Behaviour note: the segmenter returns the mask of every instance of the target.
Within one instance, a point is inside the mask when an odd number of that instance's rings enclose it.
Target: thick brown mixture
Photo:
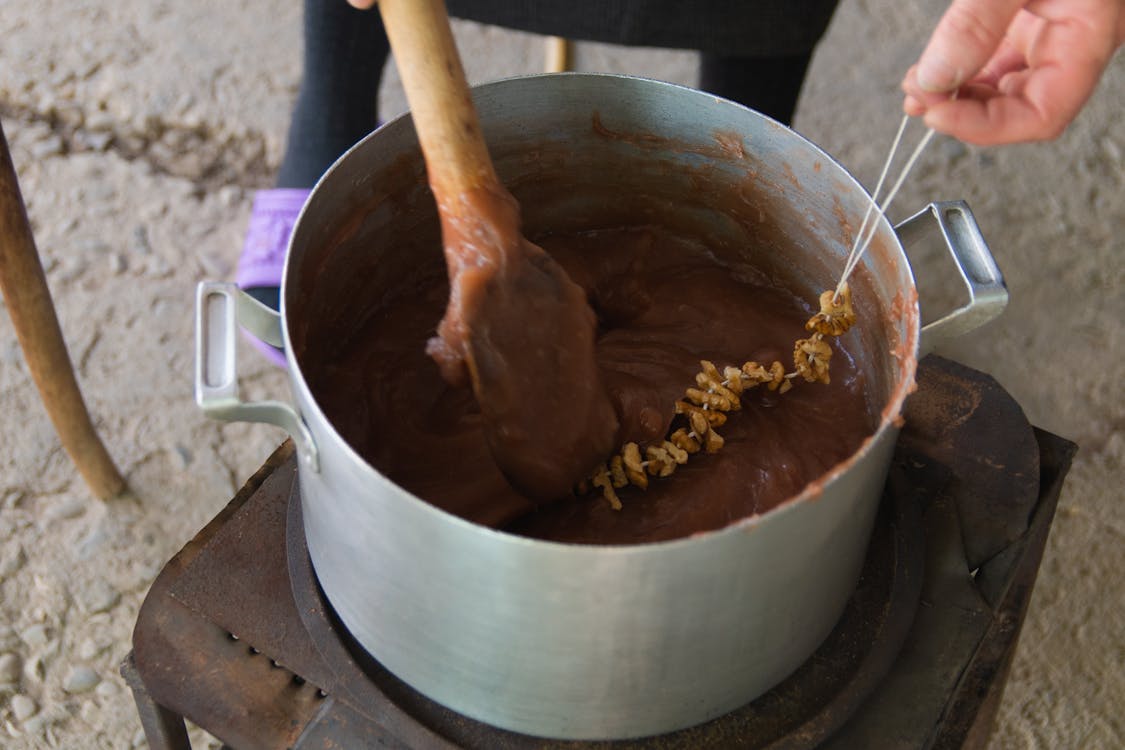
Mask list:
[[[482,190],[456,195],[457,206],[442,206],[442,237],[450,278],[449,303],[436,335],[426,346],[450,385],[463,386],[470,381],[481,410],[483,432],[495,462],[514,486],[530,497],[545,501],[564,496],[615,447],[618,421],[602,382],[595,351],[596,322],[582,288],[573,283],[552,257],[520,235],[517,202],[505,191],[490,192]]]
[[[310,385],[331,420],[362,456],[405,488],[436,505],[475,521],[533,537],[589,543],[634,543],[676,538],[720,527],[775,506],[854,452],[874,429],[875,420],[864,398],[864,382],[848,349],[847,336],[834,349],[830,385],[802,383],[784,395],[756,388],[721,430],[727,444],[720,453],[698,457],[670,478],[654,481],[646,492],[631,487],[619,491],[625,508],[616,512],[597,494],[547,503],[537,507],[511,487],[493,460],[483,435],[481,415],[470,389],[450,386],[424,351],[449,297],[443,268],[436,267],[386,299],[386,305],[335,359],[307,368]],[[699,242],[648,226],[536,238],[586,293],[598,317],[597,361],[621,422],[618,440],[644,443],[663,438],[671,421],[673,404],[692,383],[701,358],[735,366],[747,360],[790,362],[794,340],[804,335],[803,324],[814,311],[815,292],[798,297],[761,279],[736,278]],[[528,388],[526,399],[545,398],[535,387]]]

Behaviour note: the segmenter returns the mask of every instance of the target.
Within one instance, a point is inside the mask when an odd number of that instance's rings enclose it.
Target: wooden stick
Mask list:
[[[99,498],[107,499],[124,490],[125,483],[94,429],[76,380],[33,238],[7,142],[0,123],[0,287],[31,374],[62,443],[92,492]]]
[[[431,186],[440,208],[444,201],[478,188],[497,189],[500,185],[485,144],[462,65],[453,38],[443,0],[380,0],[378,5],[412,114],[413,121],[425,158]]]
[[[571,44],[567,38],[555,36],[551,36],[546,39],[545,64],[545,73],[558,73],[570,71],[571,66]]]

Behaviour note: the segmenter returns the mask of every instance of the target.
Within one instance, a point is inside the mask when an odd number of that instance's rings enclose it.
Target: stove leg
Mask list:
[[[156,703],[148,693],[136,670],[132,652],[121,666],[121,672],[132,691],[142,725],[150,750],[192,750],[183,717]]]

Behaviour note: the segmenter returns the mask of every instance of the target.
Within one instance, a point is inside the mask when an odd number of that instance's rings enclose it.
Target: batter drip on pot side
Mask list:
[[[384,295],[385,305],[334,357],[309,368],[308,380],[331,422],[364,458],[412,493],[448,511],[477,522],[533,537],[585,543],[634,543],[671,539],[711,530],[774,507],[856,451],[874,429],[876,408],[865,400],[865,380],[850,350],[850,336],[837,341],[830,383],[792,390],[784,396],[763,387],[741,395],[742,412],[723,427],[723,451],[680,467],[675,474],[642,491],[632,486],[619,489],[623,507],[617,512],[596,493],[537,506],[511,488],[493,462],[483,438],[480,415],[470,390],[448,386],[423,350],[449,294],[442,267],[435,263],[432,273],[421,274],[415,282]],[[791,360],[794,341],[805,336],[805,323],[815,312],[800,295],[780,286],[767,273],[726,267],[703,243],[652,225],[534,238],[585,291],[598,317],[597,361],[620,421],[619,443],[660,444],[669,433],[677,404],[704,361],[726,362]]]

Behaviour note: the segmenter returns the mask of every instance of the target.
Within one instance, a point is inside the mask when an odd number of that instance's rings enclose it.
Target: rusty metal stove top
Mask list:
[[[912,396],[860,584],[835,630],[807,663],[775,689],[738,711],[694,728],[648,739],[613,742],[557,742],[514,734],[465,718],[425,698],[391,675],[351,640],[320,593],[305,547],[292,446],[285,443],[247,483],[226,508],[167,564],[145,599],[134,634],[134,650],[122,668],[134,694],[150,745],[157,750],[190,748],[182,719],[188,718],[239,750],[387,747],[404,748],[528,748],[634,750],[649,748],[914,748],[985,747],[1074,444],[1030,426],[1013,399],[986,375],[932,356],[919,369],[919,392]]]

